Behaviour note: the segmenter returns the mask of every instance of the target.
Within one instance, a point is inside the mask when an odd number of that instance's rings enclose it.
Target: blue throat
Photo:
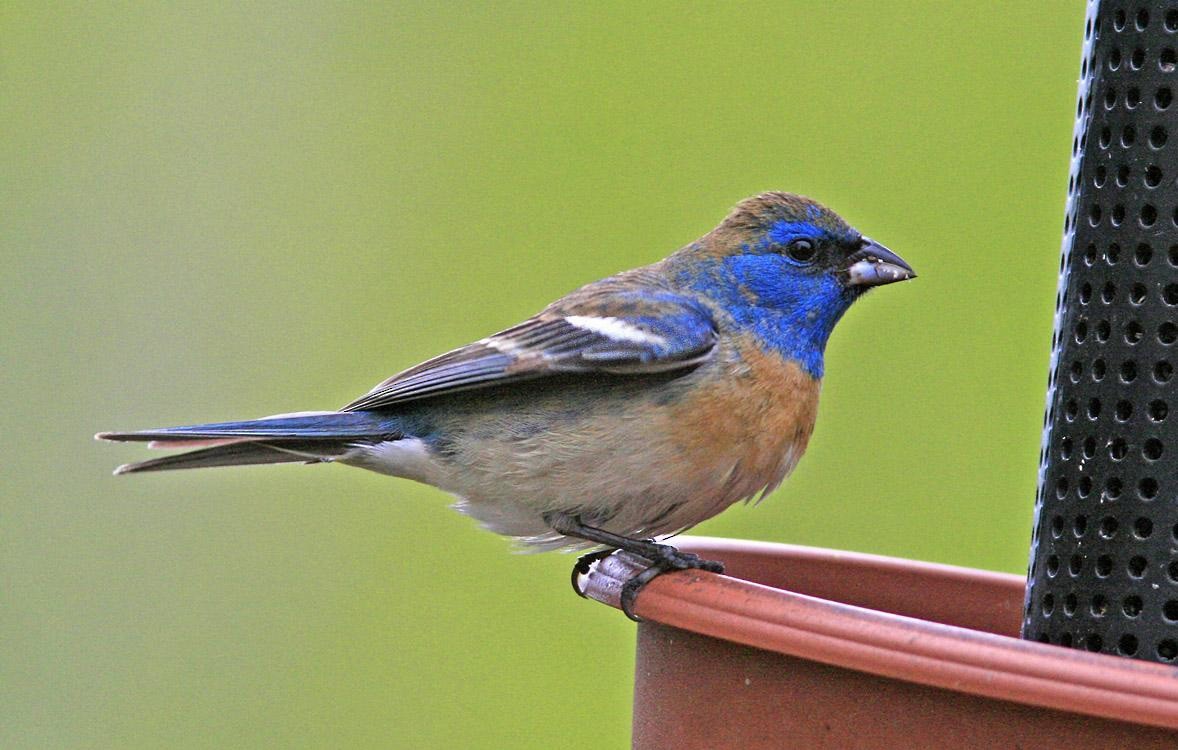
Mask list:
[[[721,305],[739,329],[750,333],[761,346],[795,361],[811,376],[817,379],[823,377],[825,345],[835,325],[854,300],[854,296],[828,273],[806,271],[776,253],[752,253],[724,257],[682,273],[679,279],[687,286],[706,295]]]

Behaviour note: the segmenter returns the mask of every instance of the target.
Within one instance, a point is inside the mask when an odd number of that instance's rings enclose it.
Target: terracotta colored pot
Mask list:
[[[1091,748],[1178,748],[1178,670],[1171,666],[1084,652],[1019,639],[1025,580],[1018,576],[876,556],[792,546],[685,537],[676,546],[726,563],[727,576],[688,570],[658,577],[640,593],[635,610],[639,616],[634,725],[634,748],[980,748],[1046,747]],[[617,553],[597,564],[583,582],[588,596],[616,607],[621,585],[642,566]]]

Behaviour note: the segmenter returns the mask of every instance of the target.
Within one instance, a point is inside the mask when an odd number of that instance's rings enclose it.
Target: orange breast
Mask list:
[[[796,364],[766,352],[754,344],[748,343],[729,353],[733,366],[726,368],[730,375],[703,385],[676,407],[675,422],[680,428],[675,437],[678,449],[692,462],[695,469],[710,472],[731,472],[729,486],[735,496],[724,499],[730,502],[780,482],[804,452],[813,429],[821,383],[808,375]]]

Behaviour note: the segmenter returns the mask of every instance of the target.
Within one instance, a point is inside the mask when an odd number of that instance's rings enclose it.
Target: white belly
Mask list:
[[[791,443],[771,476],[752,476],[742,470],[738,449],[715,450],[708,460],[685,464],[670,443],[657,449],[634,450],[635,443],[621,435],[609,441],[591,439],[592,451],[583,444],[554,452],[551,437],[544,438],[544,450],[528,441],[481,442],[476,456],[469,453],[447,461],[437,459],[422,440],[411,438],[358,447],[341,462],[435,486],[458,497],[454,507],[479,521],[488,530],[516,538],[537,549],[590,547],[594,545],[555,534],[544,520],[545,513],[561,512],[579,516],[583,523],[627,536],[654,537],[675,533],[709,518],[736,502],[776,486],[794,468],[798,455]]]

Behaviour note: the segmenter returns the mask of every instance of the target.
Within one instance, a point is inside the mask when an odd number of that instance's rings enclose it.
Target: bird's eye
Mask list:
[[[813,240],[802,238],[798,238],[789,242],[786,248],[786,254],[793,260],[799,263],[809,263],[813,261],[817,253],[817,249]]]

